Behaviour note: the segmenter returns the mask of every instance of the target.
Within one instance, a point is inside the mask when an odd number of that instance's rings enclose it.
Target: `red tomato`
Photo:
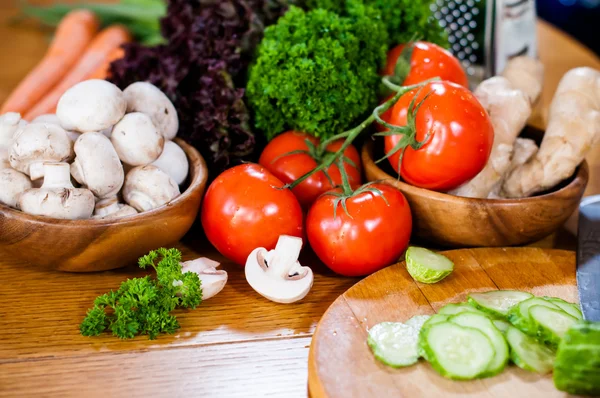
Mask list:
[[[203,202],[201,214],[202,225],[209,241],[221,254],[239,264],[244,265],[249,254],[257,247],[263,247],[269,250],[274,249],[280,234],[303,237],[303,212],[297,200],[290,190],[277,188],[285,185],[264,168],[256,164],[243,164],[227,170],[218,176],[211,184],[207,191]]]
[[[277,136],[269,142],[263,151],[259,160],[260,164],[285,183],[291,183],[319,165],[316,160],[308,154],[300,154],[284,155],[292,151],[309,150],[305,140],[310,140],[316,147],[320,142],[314,137],[301,132],[289,131]],[[319,195],[333,188],[323,171],[313,175],[295,187],[292,191],[296,196],[303,207],[307,209],[316,199]],[[351,186],[358,187],[361,182],[360,155],[354,146],[349,146],[343,154],[352,161],[356,167],[346,163],[345,167]],[[339,168],[334,164],[328,170],[330,176],[336,187],[342,183]],[[343,140],[338,140],[328,146],[327,151],[336,152],[343,145]]]
[[[308,212],[306,223],[307,235],[311,246],[319,258],[336,273],[347,276],[360,276],[372,273],[397,261],[408,245],[412,227],[412,219],[409,206],[403,194],[389,185],[378,183],[370,186],[380,190],[388,203],[378,194],[366,191],[346,200],[347,211],[352,217],[348,216],[339,203],[337,207],[334,219],[334,203],[337,197],[330,195],[321,195]],[[337,189],[331,192],[341,192]]]
[[[476,98],[468,89],[450,82],[432,82],[423,87],[415,103],[420,102],[428,92],[432,92],[418,111],[415,119],[416,139],[422,142],[428,132],[432,132],[430,140],[418,151],[407,146],[401,166],[401,176],[406,182],[419,187],[439,191],[446,191],[457,187],[476,176],[486,164],[492,148],[494,133],[488,114]],[[393,108],[391,124],[402,126],[407,125],[407,108],[418,90],[413,90],[400,98]],[[401,135],[385,136],[385,152],[389,153],[401,138]],[[393,168],[398,172],[398,163],[401,150],[388,158]]]
[[[402,85],[412,85],[420,83],[431,78],[438,77],[442,80],[450,81],[468,88],[468,81],[467,76],[458,59],[453,56],[450,52],[435,44],[426,42],[416,42],[413,51],[411,59],[411,67],[410,72]],[[387,64],[383,73],[386,75],[393,75],[396,63],[405,45],[401,44],[389,51],[388,55]]]

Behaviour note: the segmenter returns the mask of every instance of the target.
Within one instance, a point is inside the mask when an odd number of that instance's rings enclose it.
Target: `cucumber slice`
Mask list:
[[[408,366],[416,363],[419,357],[418,350],[419,329],[397,322],[383,322],[372,327],[369,331],[367,343],[378,360],[389,366],[396,368]]]
[[[543,298],[552,303],[568,314],[582,321],[583,317],[581,310],[578,305],[568,302],[559,298],[547,297]]]
[[[419,282],[429,284],[439,282],[450,274],[453,270],[454,266],[453,262],[446,257],[430,250],[418,247],[408,247],[406,254],[406,262],[407,270],[413,279]]]
[[[405,322],[406,325],[414,328],[418,331],[420,331],[425,323],[432,317],[428,315],[416,315],[418,316],[414,316]]]
[[[463,327],[451,322],[441,322],[430,326],[424,333],[424,348],[431,364],[436,371],[445,377],[458,380],[468,380],[476,378],[486,372],[495,355],[495,351],[489,339],[479,330],[468,327]]]
[[[564,336],[559,346],[555,363],[556,365],[553,377],[556,388],[562,391],[577,395],[587,395],[600,396],[600,323],[596,323],[581,321],[571,327]]]
[[[506,317],[509,309],[520,302],[533,297],[532,294],[525,292],[510,290],[499,290],[497,291],[491,291],[483,293],[471,293],[468,297],[468,303],[472,305],[476,308],[482,311],[498,317]]]
[[[429,361],[426,350],[424,349],[425,344],[425,340],[424,335],[426,330],[433,325],[439,323],[447,321],[449,315],[440,314],[438,313],[430,317],[423,325],[421,329],[419,337],[418,350],[420,356]]]
[[[557,346],[570,327],[577,322],[577,318],[574,317],[559,309],[554,309],[538,305],[534,305],[529,308],[529,313],[533,322],[536,327],[536,333],[539,339],[544,342],[553,346]]]
[[[446,321],[449,317],[450,316],[445,314],[441,314],[437,313],[439,314],[435,314],[428,319],[422,326],[421,330],[423,330],[430,326],[434,324],[439,323]]]
[[[495,319],[491,321],[494,325],[501,333],[506,334],[506,333],[510,326],[511,327],[510,323],[507,322],[502,320]]]
[[[464,312],[470,312],[479,314],[486,315],[485,313],[477,309],[472,306],[465,303],[459,303],[457,304],[448,304],[442,307],[438,312],[438,314],[451,315],[455,315]]]
[[[518,329],[511,326],[506,333],[506,338],[510,347],[511,358],[514,363],[521,368],[529,371],[544,374],[552,372],[555,355],[553,351],[546,346],[539,343],[533,338],[527,335]]]
[[[489,318],[483,315],[473,313],[466,312],[449,317],[449,322],[457,324],[460,326],[473,328],[482,332],[490,341],[495,351],[495,355],[488,367],[485,373],[481,374],[482,377],[488,377],[496,375],[502,372],[509,360],[509,347],[502,333],[497,329]]]
[[[548,301],[541,298],[534,297],[521,302],[517,305],[512,307],[508,312],[507,319],[511,324],[523,332],[532,336],[536,336],[537,329],[530,316],[529,311],[530,307],[537,305],[545,306],[554,309],[559,310],[559,307]]]

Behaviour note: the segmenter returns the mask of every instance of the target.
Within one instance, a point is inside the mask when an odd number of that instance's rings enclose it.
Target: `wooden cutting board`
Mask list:
[[[429,285],[417,283],[410,277],[402,263],[391,266],[362,280],[339,297],[329,308],[319,323],[312,340],[309,357],[309,390],[312,398],[335,397],[351,398],[420,397],[473,397],[548,398],[569,396],[554,388],[551,375],[541,376],[510,366],[501,374],[492,378],[462,382],[449,380],[439,376],[425,360],[405,369],[392,369],[376,361],[366,343],[367,330],[379,322],[388,321],[404,321],[415,315],[433,314],[446,303],[464,301],[468,292],[507,289],[528,291],[534,294],[559,297],[571,302],[577,302],[574,252],[531,248],[487,249],[450,250],[444,253],[455,262],[455,271],[440,283]]]

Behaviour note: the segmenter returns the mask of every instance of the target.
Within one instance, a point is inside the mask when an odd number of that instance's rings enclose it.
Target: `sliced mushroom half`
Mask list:
[[[268,251],[264,248],[258,248],[252,251],[247,260],[245,268],[246,279],[253,289],[264,297],[272,301],[280,303],[292,303],[303,299],[311,289],[314,279],[312,270],[308,267],[301,266],[298,260],[302,246],[302,238],[281,235],[274,250]]]

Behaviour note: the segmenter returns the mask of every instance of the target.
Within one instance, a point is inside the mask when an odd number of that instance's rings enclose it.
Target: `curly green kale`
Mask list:
[[[420,40],[432,42],[440,45],[444,47],[448,47],[447,33],[445,31],[433,17],[430,7],[433,0],[361,0],[366,4],[380,11],[383,20],[386,25],[389,36],[389,40],[388,45],[391,47],[400,44],[409,42],[416,33]],[[346,4],[345,0],[306,0],[304,4],[307,9],[313,9],[320,8],[330,10],[340,14],[345,12]]]
[[[108,329],[116,336],[123,339],[132,338],[139,334],[148,334],[150,339],[154,339],[161,333],[173,333],[180,327],[174,315],[169,314],[177,307],[194,308],[201,303],[202,295],[201,284],[198,275],[192,272],[182,273],[181,264],[181,253],[176,249],[167,249],[161,248],[140,258],[138,263],[141,268],[152,267],[156,270],[156,279],[152,279],[148,276],[141,278],[128,279],[122,283],[118,291],[111,291],[95,299],[94,305],[88,312],[80,327],[81,334],[85,336],[96,336]]]
[[[318,137],[328,137],[341,132],[366,113],[377,103],[378,73],[385,60],[387,47],[387,33],[378,10],[363,5],[359,0],[348,0],[348,11],[344,16],[322,9],[306,12],[294,6],[275,24],[266,29],[264,38],[259,46],[256,62],[251,68],[246,93],[249,104],[253,112],[255,127],[260,130],[270,139],[281,132],[292,129],[303,131]]]

